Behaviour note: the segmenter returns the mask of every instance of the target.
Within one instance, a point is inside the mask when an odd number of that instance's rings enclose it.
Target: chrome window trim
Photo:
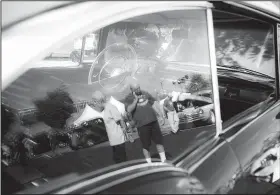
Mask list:
[[[156,162],[152,162],[154,163],[147,163],[131,166],[111,172],[104,174],[98,176],[88,180],[80,182],[64,189],[59,190],[54,194],[65,194],[70,193],[74,191],[82,188],[92,184],[103,180],[109,177],[115,176],[116,175],[121,174],[138,169],[144,168],[155,167],[165,167],[162,169],[166,169],[173,170],[176,168],[171,165],[166,163]],[[151,172],[153,169],[149,170],[147,172]],[[130,177],[135,177],[132,175],[131,175]],[[102,186],[98,187],[101,188]],[[148,174],[146,172],[144,173]],[[131,179],[133,178],[129,178]],[[177,169],[178,171],[178,168]]]
[[[277,41],[276,39],[276,45],[278,46],[276,46],[278,50],[278,84],[279,88],[278,90],[278,94],[280,97],[280,23],[277,23],[276,27],[277,29],[276,28],[277,33],[276,37]],[[278,98],[280,99],[280,98],[279,96]]]
[[[222,125],[220,107],[219,91],[218,82],[217,67],[216,58],[215,42],[214,31],[214,26],[213,22],[212,9],[209,8],[206,10],[207,14],[207,23],[208,33],[208,37],[209,45],[208,43],[209,48],[210,58],[210,64],[211,72],[212,86],[213,94],[214,106],[216,121],[215,119],[216,125],[216,136],[217,138],[222,131]]]

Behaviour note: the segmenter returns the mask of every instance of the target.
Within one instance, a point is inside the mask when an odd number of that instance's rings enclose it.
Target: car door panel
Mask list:
[[[243,183],[243,186],[246,186],[246,193],[264,193],[268,191],[271,187],[267,182],[277,181],[279,176],[279,166],[277,170],[277,162],[278,161],[274,159],[270,162],[275,165],[276,169],[274,168],[272,172],[269,172],[267,176],[265,177],[256,176],[258,171],[264,171],[262,166],[256,164],[259,162],[263,162],[266,158],[270,156],[269,152],[273,149],[274,150],[279,150],[280,134],[280,120],[275,118],[280,111],[280,103],[279,101],[276,103],[264,113],[258,117],[235,134],[227,139],[235,153],[242,167],[243,171],[242,177],[240,178],[238,183]],[[273,173],[272,177],[269,173]],[[277,157],[279,162],[279,156]]]
[[[190,155],[180,163],[179,163],[181,167],[187,170],[203,184],[207,190],[208,193],[226,193],[233,189],[235,184],[235,178],[241,174],[241,168],[239,162],[230,146],[226,141],[221,138],[215,138],[215,140],[209,140],[213,143],[196,151],[196,152],[201,154],[194,154],[195,158],[191,155]],[[195,162],[193,164],[190,162]]]

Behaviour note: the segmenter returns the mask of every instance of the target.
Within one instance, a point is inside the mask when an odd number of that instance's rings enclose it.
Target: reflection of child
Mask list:
[[[173,133],[177,133],[177,132],[179,128],[179,118],[173,105],[172,98],[172,94],[169,94],[167,98],[165,99],[164,104],[163,106],[165,111],[166,111],[168,120],[171,127],[171,129]]]

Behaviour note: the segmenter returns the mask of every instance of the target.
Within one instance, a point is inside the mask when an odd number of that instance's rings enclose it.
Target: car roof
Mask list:
[[[71,1],[28,1],[17,3],[19,2],[13,1],[3,1],[2,4],[2,28],[9,26],[27,18],[35,16],[38,14],[63,6],[65,6],[74,3]],[[279,2],[275,1],[242,1],[241,3],[263,11],[280,17],[280,0]],[[25,9],[19,9],[19,7],[23,8]]]
[[[2,28],[5,28],[14,24],[18,22],[37,15],[42,13],[53,9],[59,7],[64,6],[71,3],[71,1],[24,1],[20,2],[14,1],[3,1],[2,4]]]
[[[275,16],[279,18],[280,18],[280,1],[241,1],[243,2],[238,2],[240,3],[259,10]]]

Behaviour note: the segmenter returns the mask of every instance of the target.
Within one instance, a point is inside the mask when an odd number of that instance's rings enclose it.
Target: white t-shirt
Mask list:
[[[110,145],[113,146],[121,144],[125,142],[125,136],[123,130],[120,125],[116,123],[122,119],[121,115],[116,106],[115,106],[109,102],[108,102],[105,107],[105,108],[102,113],[109,141]]]
[[[119,101],[115,99],[115,98],[111,96],[110,101],[109,101],[112,105],[116,106],[119,112],[123,115],[125,115],[126,111],[125,109],[125,105]]]

